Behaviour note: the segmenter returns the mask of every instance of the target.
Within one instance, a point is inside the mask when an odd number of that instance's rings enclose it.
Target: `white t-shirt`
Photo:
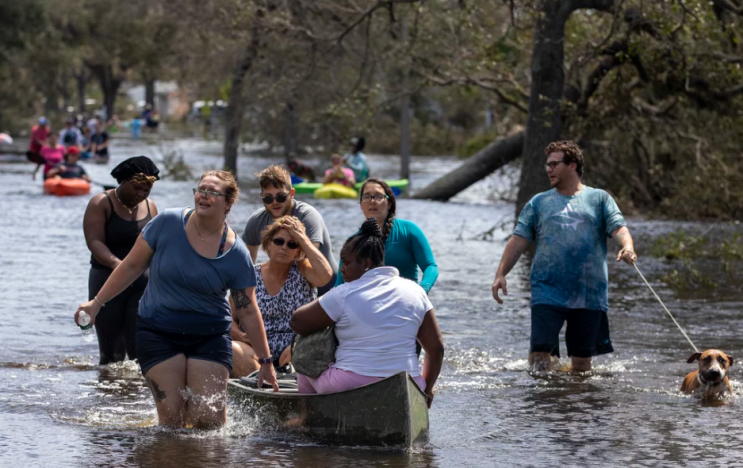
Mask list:
[[[370,377],[388,377],[405,370],[413,377],[420,376],[415,344],[418,332],[426,313],[434,308],[425,292],[417,283],[399,276],[398,270],[393,267],[378,267],[367,272],[358,280],[335,287],[320,298],[320,304],[329,317],[336,322],[335,332],[339,342],[334,367]]]

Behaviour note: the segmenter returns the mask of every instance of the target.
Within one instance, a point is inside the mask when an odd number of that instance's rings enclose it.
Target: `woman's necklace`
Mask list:
[[[210,233],[206,236],[203,236],[200,231],[198,227],[198,224],[195,218],[194,221],[194,226],[196,229],[198,234],[202,241],[205,241],[205,237],[207,238],[210,237],[217,232],[221,230],[222,230],[223,226],[221,226],[217,229]]]
[[[118,187],[114,189],[114,194],[116,198],[123,207],[127,210],[130,215],[133,213],[133,208],[134,210],[137,206],[130,208],[122,202],[117,193]]]

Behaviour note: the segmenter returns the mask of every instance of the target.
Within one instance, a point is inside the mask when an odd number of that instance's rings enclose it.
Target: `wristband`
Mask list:
[[[272,356],[268,355],[270,356],[264,358],[260,358],[257,360],[260,365],[262,365],[267,364],[272,362]]]
[[[96,301],[101,307],[105,307],[105,304],[100,301],[97,297],[98,296],[94,296],[95,303]]]

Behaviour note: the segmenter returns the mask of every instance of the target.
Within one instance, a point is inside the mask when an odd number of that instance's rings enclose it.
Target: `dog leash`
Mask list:
[[[692,341],[667,308],[661,299],[654,290],[640,271],[635,261],[633,265],[644,282],[654,295],[664,309],[676,325],[692,347],[697,354],[699,351]]]

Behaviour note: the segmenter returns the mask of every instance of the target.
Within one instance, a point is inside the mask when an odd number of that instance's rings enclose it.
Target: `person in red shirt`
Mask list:
[[[33,173],[33,180],[36,180],[36,174],[41,166],[44,165],[43,175],[46,180],[49,171],[63,161],[66,151],[64,146],[59,144],[58,143],[57,135],[51,132],[48,136],[48,144],[43,146],[40,151],[40,153],[46,163],[37,163],[37,166]]]
[[[38,122],[38,125],[33,126],[32,129],[30,139],[29,150],[26,156],[33,162],[39,162],[41,148],[45,144],[48,137],[51,132],[48,121],[45,117],[41,117]]]

